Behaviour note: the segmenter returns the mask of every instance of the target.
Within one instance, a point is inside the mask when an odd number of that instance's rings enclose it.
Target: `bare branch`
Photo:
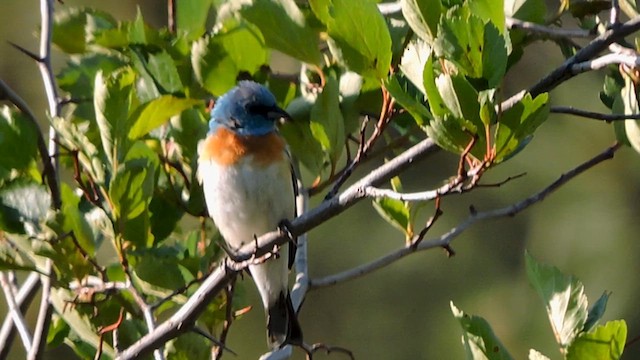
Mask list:
[[[47,340],[48,329],[50,325],[53,308],[50,303],[51,287],[51,278],[47,275],[41,275],[40,277],[42,289],[40,305],[37,318],[32,347],[28,350],[27,359],[31,360],[42,359],[44,355],[44,350]],[[50,259],[46,266],[50,274],[52,272]]]
[[[0,286],[2,287],[9,311],[9,315],[13,320],[22,341],[23,347],[28,351],[32,346],[33,340],[25,319],[17,304],[15,297],[11,290],[11,286],[8,281],[5,272],[0,272]]]
[[[589,61],[603,51],[607,49],[609,45],[639,30],[640,30],[640,17],[629,20],[629,21],[615,28],[610,29],[600,35],[562,64],[547,75],[541,80],[527,90],[534,97],[542,93],[550,91],[562,83],[577,75],[572,69],[573,65]],[[509,109],[522,99],[527,91],[522,91],[504,101],[501,105],[502,111]]]
[[[15,303],[17,307],[19,307],[21,313],[25,313],[36,294],[38,289],[39,273],[31,272],[15,295]],[[7,358],[15,333],[13,324],[13,320],[11,316],[7,316],[4,321],[0,330],[0,359],[3,359]]]
[[[586,118],[596,120],[604,121],[609,122],[613,121],[636,120],[640,120],[640,114],[608,114],[600,113],[579,109],[573,107],[563,106],[555,106],[550,108],[550,113],[568,114]]]
[[[544,199],[553,192],[580,174],[604,161],[612,158],[621,145],[616,143],[599,154],[562,175],[554,182],[540,191],[521,201],[509,206],[484,212],[474,212],[465,220],[438,238],[422,241],[417,247],[407,246],[368,263],[343,272],[318,279],[311,279],[310,284],[311,290],[332,285],[357,278],[382,268],[406,256],[419,251],[441,247],[448,248],[453,240],[477,222],[502,217],[513,216]]]
[[[532,33],[543,35],[549,38],[587,38],[595,36],[595,32],[581,29],[571,29],[555,28],[521,20],[510,17],[505,17],[506,24],[509,29],[520,29]]]

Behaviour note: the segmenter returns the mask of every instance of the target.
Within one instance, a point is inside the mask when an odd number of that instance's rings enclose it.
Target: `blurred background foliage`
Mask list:
[[[637,305],[640,289],[638,280],[640,245],[637,235],[640,231],[640,160],[633,150],[625,147],[616,157],[582,175],[541,203],[516,216],[477,224],[452,243],[457,255],[450,259],[439,249],[412,255],[368,276],[309,293],[300,315],[306,340],[338,345],[351,349],[358,359],[458,359],[463,357],[459,326],[449,307],[450,300],[466,312],[481,315],[490,322],[495,332],[515,358],[524,358],[531,346],[555,359],[559,355],[543,306],[526,279],[524,253],[525,248],[537,258],[581,279],[592,303],[605,289],[612,292],[605,319],[626,319],[630,338],[640,335],[640,316]],[[482,182],[498,181],[526,171],[526,176],[501,187],[479,190],[461,197],[447,197],[442,204],[444,215],[430,232],[432,236],[446,231],[468,215],[469,206],[484,210],[511,204],[546,186],[562,173],[599,152],[614,141],[612,125],[553,113],[528,147],[519,156],[487,173]],[[404,238],[378,216],[368,202],[362,202],[342,215],[329,221],[310,233],[309,260],[312,278],[332,274],[371,260],[403,245]],[[46,107],[41,78],[34,63],[9,45],[8,40],[30,49],[37,49],[36,29],[39,23],[38,1],[4,0],[1,5],[3,15],[0,28],[0,77],[20,93],[43,120]],[[564,60],[557,46],[542,42],[527,48],[522,60],[508,75],[504,88],[505,97],[531,85]],[[85,6],[107,11],[119,20],[134,20],[138,7],[151,27],[165,27],[167,19],[165,4],[156,0],[124,1],[66,0],[57,8]],[[551,105],[568,105],[587,110],[607,112],[598,97],[604,73],[594,72],[575,77],[552,92]],[[433,188],[455,172],[458,156],[441,152],[414,166],[402,176],[405,190]],[[232,326],[228,346],[241,354],[238,358],[255,358],[264,352],[264,319],[261,311],[257,307]],[[297,73],[299,65],[275,53],[271,60],[277,70]],[[259,304],[258,296],[249,280],[244,279],[247,303]],[[625,351],[625,359],[639,358],[640,348],[639,343]],[[54,69],[61,69],[64,60],[56,55],[53,60]],[[12,353],[12,358],[20,359],[25,355],[18,350]],[[357,171],[362,175],[369,169],[366,164]],[[338,353],[325,358],[342,358]],[[555,1],[549,1],[550,8],[558,5]]]

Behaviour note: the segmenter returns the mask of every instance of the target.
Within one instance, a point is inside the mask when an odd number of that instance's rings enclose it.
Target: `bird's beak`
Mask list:
[[[283,109],[277,106],[276,106],[272,108],[267,112],[267,117],[275,121],[291,121],[292,119],[290,115]]]

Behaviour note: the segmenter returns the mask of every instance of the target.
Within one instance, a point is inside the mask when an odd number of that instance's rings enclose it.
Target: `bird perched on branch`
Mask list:
[[[237,86],[218,99],[212,111],[208,135],[199,145],[198,173],[202,183],[208,211],[231,252],[240,249],[243,245],[253,243],[255,237],[276,229],[284,220],[294,218],[296,185],[285,141],[277,131],[277,121],[290,116],[277,106],[275,98],[264,86],[252,81],[241,81]],[[296,249],[283,246],[279,251],[279,255],[262,263],[249,266],[249,270],[258,289],[266,312],[268,345],[274,350],[286,344],[302,344],[302,334],[290,299],[288,287],[288,269]]]

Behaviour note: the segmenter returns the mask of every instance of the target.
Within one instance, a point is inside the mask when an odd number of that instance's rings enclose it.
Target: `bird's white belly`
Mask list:
[[[292,180],[288,163],[274,163],[265,167],[251,166],[251,159],[247,158],[232,166],[221,166],[211,161],[204,161],[199,164],[199,170],[203,183],[204,193],[209,212],[220,232],[230,247],[236,249],[249,242],[253,241],[254,236],[259,236],[269,231],[273,231],[282,220],[292,218],[294,214],[294,197]]]

